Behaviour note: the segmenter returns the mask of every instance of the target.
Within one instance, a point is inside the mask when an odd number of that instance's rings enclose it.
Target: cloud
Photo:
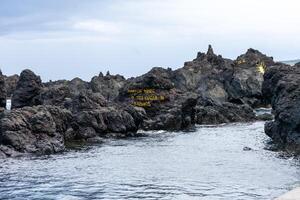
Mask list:
[[[18,6],[19,13],[0,16],[0,34],[5,35],[14,35],[15,38],[20,32],[20,38],[24,39],[24,32],[31,33],[37,36],[40,34],[41,38],[47,35],[54,35],[60,38],[67,38],[71,36],[76,37],[79,33],[85,37],[108,37],[109,34],[111,40],[119,40],[134,39],[138,38],[143,39],[164,39],[169,40],[178,38],[209,37],[222,37],[230,39],[243,35],[255,37],[261,37],[288,38],[297,36],[300,32],[298,9],[299,5],[298,0],[291,0],[287,3],[279,0],[244,0],[242,1],[230,0],[225,1],[221,0],[169,0],[161,1],[155,0],[149,1],[145,0],[111,1],[77,1],[71,1],[67,0],[59,1],[55,0],[48,3],[37,3],[38,1],[29,0],[29,2],[35,2],[23,7]],[[56,34],[45,34],[46,32]],[[15,4],[11,4],[12,9]]]
[[[83,21],[75,22],[73,26],[74,29],[84,31],[88,31],[100,33],[107,34],[117,34],[121,33],[121,30],[120,25],[119,25],[115,23],[104,21],[103,20],[91,19],[92,20],[87,20]]]
[[[71,78],[79,74],[87,78],[103,69],[125,74],[128,76],[141,74],[154,66],[162,66],[179,67],[185,61],[193,58],[197,51],[205,51],[208,44],[212,44],[216,52],[233,59],[250,47],[256,48],[280,60],[294,59],[299,57],[300,47],[300,16],[298,11],[300,6],[299,0],[291,0],[287,1],[277,0],[166,0],[91,0],[87,1],[79,0],[53,0],[49,1],[33,0],[0,0],[0,66],[4,65],[9,73],[19,73],[19,69],[23,66],[35,66],[34,70],[40,70],[41,75],[50,79],[67,76]],[[59,76],[60,72],[65,74]]]

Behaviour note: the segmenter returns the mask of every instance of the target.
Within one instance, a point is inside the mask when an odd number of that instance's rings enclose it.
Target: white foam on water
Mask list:
[[[11,99],[7,99],[6,102],[6,108],[7,110],[11,110]]]

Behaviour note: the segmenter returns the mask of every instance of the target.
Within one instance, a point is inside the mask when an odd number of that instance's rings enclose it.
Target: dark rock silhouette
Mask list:
[[[5,78],[0,70],[0,110],[3,110],[3,108],[6,108],[6,104],[7,92],[5,82]]]
[[[264,105],[262,93],[262,89],[263,75],[264,71],[275,64],[272,57],[268,57],[260,52],[253,49],[249,49],[246,53],[242,55],[237,58],[234,64],[233,70],[233,74],[232,78],[228,84],[227,82],[227,90],[229,94],[229,101],[234,102],[242,102],[250,105],[253,107],[258,107]]]
[[[251,121],[256,119],[252,107],[256,105],[252,102],[261,102],[262,96],[260,91],[263,79],[263,75],[258,73],[256,65],[246,60],[243,64],[243,69],[238,69],[234,61],[227,59],[223,59],[222,57],[215,54],[210,45],[207,53],[198,53],[197,58],[192,61],[185,63],[184,67],[174,71],[158,67],[154,68],[144,75],[139,77],[128,80],[125,85],[120,91],[118,100],[122,102],[127,101],[132,104],[132,99],[127,91],[131,90],[151,88],[155,90],[156,95],[167,97],[162,101],[158,101],[151,102],[151,106],[145,108],[147,115],[147,119],[145,119],[142,128],[147,130],[156,129],[167,129],[176,130],[188,128],[195,124],[216,124],[243,121]],[[246,54],[241,56],[244,60],[252,57],[256,59],[253,63],[265,62],[269,65],[273,63],[272,59],[256,51],[250,49]],[[186,106],[187,102],[195,102]],[[242,71],[244,79],[241,78]]]
[[[93,92],[100,93],[108,100],[114,101],[113,100],[119,95],[119,91],[124,85],[126,80],[123,76],[117,75],[110,75],[108,71],[108,73],[105,77],[101,72],[98,76],[93,77],[90,83],[90,86]]]
[[[287,146],[294,146],[299,149],[300,145],[300,80],[300,69],[298,65],[291,66],[280,64],[282,65],[275,66],[268,69],[264,76],[265,80],[263,84],[263,93],[266,98],[266,100],[272,104],[273,112],[275,116],[275,121],[267,122],[265,126],[265,131],[267,135],[271,137],[275,141],[281,143]]]
[[[17,75],[14,75],[10,76],[4,76],[6,88],[7,93],[7,97],[11,98],[15,89],[16,89],[18,80],[19,80],[19,76]]]
[[[22,72],[18,81],[15,91],[13,92],[12,101],[12,109],[17,108],[21,108],[25,106],[31,106],[38,105],[41,103],[36,98],[41,92],[43,86],[40,77],[36,75],[31,71],[27,69]]]
[[[0,145],[8,147],[6,148],[0,148],[0,152],[4,153],[7,156],[15,156],[19,153],[49,154],[63,151],[65,147],[64,144],[64,133],[67,131],[69,122],[71,119],[71,112],[52,106],[38,106],[36,107],[26,107],[18,109],[15,109],[8,113],[4,113],[0,120],[1,124],[1,130]]]
[[[89,83],[82,80],[78,78],[75,78],[70,81],[64,80],[52,82],[45,83],[43,88],[40,93],[40,95],[36,98],[41,104],[46,105],[54,105],[64,107],[65,104],[69,102],[77,96],[88,91],[90,86],[89,87]]]
[[[194,60],[185,63],[183,67],[176,70],[154,67],[146,74],[133,78],[127,79],[119,75],[112,75],[108,72],[105,76],[101,73],[89,82],[76,78],[70,81],[64,80],[49,82],[42,84],[40,77],[29,70],[24,70],[18,79],[17,85],[13,86],[18,77],[6,78],[10,82],[8,87],[13,95],[11,112],[4,112],[0,117],[0,156],[16,156],[22,153],[36,153],[45,154],[63,151],[66,143],[78,140],[85,141],[99,141],[99,138],[108,137],[121,137],[136,136],[138,129],[151,130],[184,130],[194,128],[194,124],[217,124],[235,122],[246,122],[258,119],[252,109],[272,102],[275,113],[275,122],[266,124],[266,132],[273,138],[287,141],[287,137],[283,136],[283,131],[290,131],[291,140],[296,141],[295,133],[299,128],[296,122],[298,120],[295,107],[300,105],[291,100],[298,95],[296,86],[299,82],[294,82],[297,78],[291,72],[294,68],[284,66],[280,63],[275,63],[272,58],[265,55],[254,49],[250,49],[234,61],[215,54],[213,49],[210,45],[206,54],[199,52]],[[292,122],[280,121],[283,116],[289,115],[287,119]],[[263,75],[263,70],[266,70],[264,85],[262,91]]]

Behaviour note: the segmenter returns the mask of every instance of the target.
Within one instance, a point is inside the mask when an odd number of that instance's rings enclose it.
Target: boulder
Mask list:
[[[19,76],[17,75],[13,75],[11,76],[4,76],[6,88],[7,93],[7,97],[11,98],[17,86],[17,83],[19,79]]]
[[[52,81],[45,83],[43,88],[39,96],[37,97],[41,104],[46,105],[54,105],[64,107],[65,103],[78,96],[81,94],[86,94],[90,90],[89,83],[84,81],[79,78],[75,78],[70,81],[65,80],[61,80],[52,82]]]
[[[256,50],[252,49],[248,49],[248,51],[237,58],[234,63],[233,68],[233,72],[232,77],[230,81],[226,83],[226,89],[228,93],[228,101],[235,103],[248,104],[253,107],[257,107],[264,106],[264,103],[262,94],[262,90],[263,76],[265,71],[271,66],[275,64],[272,57],[269,57]]]
[[[35,106],[33,107],[26,107],[12,110],[11,112],[2,113],[0,121],[1,126],[0,141],[1,151],[7,156],[13,156],[11,152],[45,154],[49,154],[63,151],[65,147],[64,144],[64,135],[70,126],[72,116],[70,112],[66,110],[53,106]]]
[[[75,95],[69,98],[65,98],[65,100],[63,106],[63,107],[68,109],[75,113],[88,110],[94,110],[102,108],[107,106],[107,100],[99,93],[94,93],[90,91],[85,91],[87,92],[81,92],[77,95]]]
[[[216,104],[204,106],[198,105],[196,109],[196,123],[199,124],[203,125],[203,124],[207,125],[216,124],[228,123],[237,122],[248,122],[253,121],[257,118],[255,118],[255,114],[250,106],[246,105],[248,104],[242,105],[238,105],[227,102],[225,102],[221,104]]]
[[[119,90],[124,86],[126,80],[123,76],[119,75],[110,75],[109,73],[105,76],[101,73],[97,76],[93,77],[90,83],[91,88],[93,92],[100,93],[108,100],[111,101],[115,100],[116,96],[117,98],[119,94]]]
[[[226,91],[225,84],[226,80],[230,80],[233,72],[233,61],[227,59],[223,59],[222,56],[214,54],[213,50],[210,45],[206,54],[199,52],[196,59],[193,60],[184,64],[184,67],[174,71],[172,78],[175,87],[183,91],[194,92],[201,95],[215,100],[216,101],[227,101],[228,95]]]
[[[41,104],[37,97],[41,93],[43,86],[40,77],[36,75],[31,71],[27,69],[27,70],[22,71],[18,82],[15,91],[13,92],[12,101],[12,109],[17,108],[21,108],[25,106],[32,106]]]
[[[131,106],[125,105],[124,104],[123,108],[110,106],[108,107],[104,107],[96,109],[84,110],[80,112],[74,114],[74,122],[72,126],[75,133],[74,138],[75,140],[82,139],[88,140],[88,139],[100,136],[101,137],[105,137],[111,133],[116,134],[120,134],[129,136],[136,133],[140,126],[143,121],[143,113]]]
[[[274,141],[278,142],[287,146],[294,146],[298,148],[300,147],[300,83],[300,68],[296,66],[288,66],[282,64],[268,69],[264,76],[265,80],[263,84],[263,93],[267,101],[271,102],[274,116],[275,116],[275,121],[267,122],[265,126],[265,131],[267,135],[271,137]]]

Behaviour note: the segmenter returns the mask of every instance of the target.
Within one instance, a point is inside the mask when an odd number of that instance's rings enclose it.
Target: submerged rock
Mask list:
[[[256,116],[257,119],[263,121],[270,121],[274,119],[274,116],[272,114],[268,113],[266,113]]]

